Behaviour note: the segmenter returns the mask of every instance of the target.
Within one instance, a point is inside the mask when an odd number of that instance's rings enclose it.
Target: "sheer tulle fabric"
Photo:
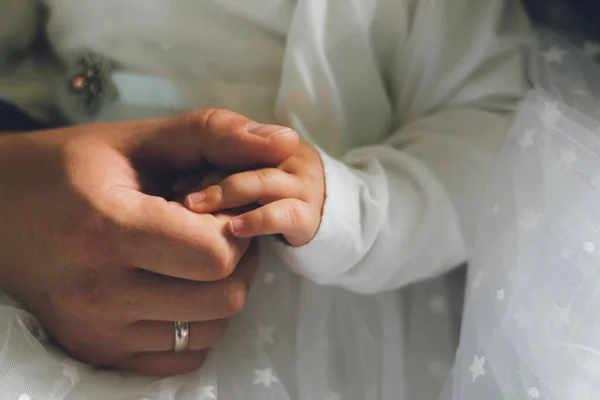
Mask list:
[[[482,217],[469,274],[461,338],[455,366],[446,391],[440,399],[465,400],[535,399],[588,400],[600,398],[600,120],[600,67],[592,61],[591,42],[585,46],[588,54],[550,34],[541,34],[539,51],[532,59],[530,70],[535,89],[524,101],[497,164]]]

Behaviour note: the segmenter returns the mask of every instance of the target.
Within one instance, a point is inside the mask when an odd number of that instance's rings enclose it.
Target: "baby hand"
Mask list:
[[[220,182],[201,191],[188,195],[185,200],[186,207],[197,213],[208,213],[250,205],[256,203],[262,206],[237,216],[230,220],[229,229],[233,235],[239,237],[281,234],[291,246],[301,246],[310,242],[317,232],[320,224],[325,195],[325,181],[322,163],[319,153],[310,145],[302,143],[298,152],[276,168],[267,168],[233,174]]]

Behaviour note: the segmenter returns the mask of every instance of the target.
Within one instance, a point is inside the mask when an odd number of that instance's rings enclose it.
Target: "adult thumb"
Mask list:
[[[294,154],[298,147],[299,139],[298,134],[289,128],[273,125],[263,125],[232,111],[217,109],[208,109],[194,112],[170,119],[155,122],[139,133],[137,139],[132,141],[132,151],[134,156],[165,162],[175,170],[184,171],[206,164],[229,170],[239,170],[278,165]]]

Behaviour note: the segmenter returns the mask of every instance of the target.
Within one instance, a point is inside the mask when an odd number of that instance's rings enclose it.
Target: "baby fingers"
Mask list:
[[[241,207],[254,203],[263,204],[286,198],[302,198],[302,188],[300,182],[295,176],[274,168],[270,168],[238,173],[228,177],[218,184],[209,187],[202,191],[190,194],[186,197],[185,204],[190,210],[200,213],[206,213]]]
[[[289,244],[293,246],[301,246],[311,241],[318,229],[320,221],[320,210],[303,201],[296,199],[285,199],[270,203],[257,209],[241,215],[235,218],[230,221],[230,230],[232,234],[238,237],[252,237],[262,235],[269,235],[282,234]]]

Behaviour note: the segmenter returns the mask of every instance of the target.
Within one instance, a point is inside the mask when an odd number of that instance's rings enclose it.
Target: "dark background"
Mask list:
[[[591,39],[600,40],[600,0],[524,0],[525,5],[533,20],[538,23],[549,27],[558,30],[578,36],[585,36]]]

